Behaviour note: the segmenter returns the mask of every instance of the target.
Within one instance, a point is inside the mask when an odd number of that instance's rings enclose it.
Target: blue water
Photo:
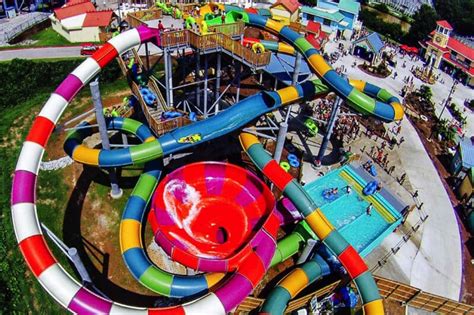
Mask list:
[[[345,187],[350,185],[339,175],[342,169],[338,169],[331,172],[319,179],[304,186],[304,188],[333,225],[356,250],[361,253],[370,246],[369,253],[377,244],[371,244],[382,234],[390,228],[390,224],[377,212],[375,208],[371,211],[371,216],[367,215],[366,210],[369,205],[355,190],[353,186],[351,193],[347,195]],[[331,201],[325,199],[322,195],[327,188],[335,188],[336,186],[339,190],[337,198]],[[369,252],[364,252],[365,256]]]

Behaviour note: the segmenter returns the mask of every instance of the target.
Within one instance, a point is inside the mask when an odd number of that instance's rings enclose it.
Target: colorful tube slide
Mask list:
[[[190,303],[168,308],[140,308],[122,304],[106,299],[79,283],[60,266],[49,249],[41,230],[36,212],[35,199],[36,182],[40,162],[49,138],[62,113],[79,90],[98,74],[102,68],[120,54],[139,44],[156,38],[156,32],[146,27],[140,27],[115,36],[91,57],[87,59],[64,80],[50,97],[34,121],[31,129],[23,145],[13,178],[11,203],[14,228],[20,249],[33,274],[49,294],[60,304],[72,312],[82,314],[122,314],[126,313],[151,314],[225,314],[238,304],[245,296],[244,292],[250,293],[254,284],[260,281],[260,273],[248,273],[249,279],[238,273],[220,289]],[[267,269],[276,246],[275,241],[278,225],[278,219],[269,219],[270,225],[263,227],[253,243],[255,249],[247,256],[254,266],[259,258],[263,270]],[[132,151],[121,151],[117,161],[110,162],[107,158],[102,160],[104,165],[116,165],[120,161],[127,165],[142,159],[134,160]],[[144,139],[148,139],[147,132],[138,125],[125,127],[130,121],[112,120],[118,129],[133,130]],[[82,136],[79,132],[71,136],[72,154],[83,145],[79,143]],[[100,158],[101,150],[93,151],[93,158],[86,158],[86,164],[98,165],[102,162]],[[145,173],[144,182],[157,180],[159,174],[159,169],[155,171],[151,169]],[[160,146],[153,139],[151,153],[156,152]],[[234,287],[243,287],[239,294],[234,294]],[[146,149],[140,149],[140,153],[145,153]],[[142,193],[136,190],[136,194]]]
[[[260,310],[260,314],[270,314],[274,315],[279,314],[283,315],[288,303],[291,299],[292,295],[295,296],[308,285],[331,273],[329,265],[319,255],[315,255],[314,257],[300,266],[299,266],[279,282],[266,298]]]
[[[372,101],[368,102],[367,98],[362,99],[358,96],[354,96],[349,100],[349,104],[355,109],[363,113],[376,116],[385,121],[399,120],[403,118],[403,109],[397,97],[393,96],[390,92],[375,85],[361,80],[356,80],[350,79],[348,84],[357,91],[368,95],[376,99],[374,104]],[[292,55],[296,54],[296,51],[294,47],[282,42],[245,37],[242,44],[252,46],[253,44],[258,43],[262,44],[265,49],[283,54]],[[324,82],[332,87],[337,83],[340,89],[347,89],[347,85],[344,87],[343,79],[328,72],[327,77],[321,76]],[[307,54],[308,63],[311,56],[317,53],[317,50],[309,55]],[[345,98],[346,100],[351,93],[356,94],[352,91],[347,91]],[[313,69],[315,69],[315,65],[310,63]],[[332,84],[327,80],[332,80],[334,84]],[[301,35],[298,39],[304,38]],[[354,101],[358,101],[359,103],[354,103]],[[305,51],[308,52],[309,48]]]
[[[60,266],[52,255],[41,232],[36,211],[35,201],[36,180],[41,159],[48,140],[61,115],[76,94],[110,62],[120,54],[139,44],[156,39],[157,30],[142,26],[116,36],[80,65],[64,80],[50,97],[35,120],[23,146],[14,174],[12,192],[12,213],[15,230],[20,249],[28,265],[41,284],[61,305],[75,313],[98,313],[121,314],[128,312],[159,314],[190,314],[215,313],[224,314],[240,303],[260,279],[262,272],[242,274],[242,269],[218,290],[188,304],[164,309],[145,309],[121,304],[105,299],[81,285]],[[303,98],[311,99],[318,92],[317,85],[309,81],[300,85],[288,87],[275,92],[261,93],[248,98],[216,116],[175,130],[157,139],[133,120],[115,119],[109,121],[109,128],[135,133],[144,143],[133,147],[110,151],[90,149],[82,145],[82,141],[90,131],[77,130],[70,135],[65,145],[66,151],[77,160],[85,164],[106,167],[122,166],[152,161],[170,153],[177,152],[202,142],[211,140],[241,128],[263,114]],[[364,307],[368,314],[381,314],[383,311],[376,286],[364,263],[357,254],[328,223],[298,185],[280,172],[279,166],[263,156],[257,155],[256,163],[297,206],[313,230],[337,255],[357,284],[363,297]],[[272,220],[273,224],[264,227],[254,243],[255,250],[246,257],[255,263],[258,259],[263,270],[267,269],[273,254],[278,225]],[[291,39],[291,33],[275,22],[250,15],[250,23],[256,25],[264,23],[269,29],[278,29]],[[313,50],[307,49],[306,54],[321,74],[325,68],[326,82],[334,82],[334,76],[320,62],[320,55],[308,54]],[[152,189],[159,177],[159,169],[150,168],[143,176],[143,189]],[[131,204],[124,220],[136,231],[139,226],[138,216],[134,211],[139,208]],[[123,239],[122,248],[124,254],[140,246],[136,239]],[[164,285],[171,292],[170,282],[163,282],[163,277],[145,277],[142,282],[155,281],[157,286]],[[147,198],[134,198],[131,202],[143,205]],[[144,192],[140,189],[135,191],[134,196],[140,196]],[[215,281],[205,278],[208,288]],[[348,99],[354,98],[357,93],[349,92]],[[145,273],[151,267],[145,263],[139,267],[146,267]],[[305,43],[296,39],[295,44],[300,46]],[[236,294],[235,287],[244,288]],[[137,268],[135,275],[143,276]],[[248,151],[257,150],[249,145]],[[202,285],[195,292],[201,292]]]
[[[371,274],[366,265],[355,249],[350,245],[332,225],[313,201],[295,179],[281,168],[278,164],[265,150],[258,140],[256,136],[248,133],[241,133],[240,137],[241,145],[249,156],[252,161],[263,173],[268,178],[273,182],[275,186],[283,192],[283,194],[291,200],[304,217],[306,222],[321,241],[331,250],[341,263],[355,283],[361,296],[364,312],[366,314],[384,314],[383,303],[376,284]],[[290,299],[295,297],[302,288],[309,284],[310,279],[315,279],[318,277],[306,273],[302,268],[297,269],[279,284],[280,290],[285,290],[284,294]]]

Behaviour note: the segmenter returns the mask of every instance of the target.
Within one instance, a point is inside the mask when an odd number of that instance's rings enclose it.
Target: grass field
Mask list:
[[[56,32],[50,27],[47,28],[37,33],[32,35],[29,39],[37,41],[36,43],[32,44],[32,46],[60,46],[79,45],[76,43],[72,43],[60,35]]]
[[[6,109],[0,109],[2,120],[0,127],[0,182],[0,258],[0,302],[0,314],[66,314],[67,312],[48,295],[28,269],[18,248],[12,223],[10,208],[10,197],[12,176],[22,144],[35,117],[49,96],[49,92],[39,92],[28,100]],[[37,191],[37,208],[39,219],[61,238],[63,234],[63,219],[65,210],[69,200],[70,183],[66,182],[66,177],[71,171],[70,167],[63,170],[51,171],[41,171],[38,178]],[[91,93],[85,88],[71,105],[69,111],[73,115],[91,107],[91,103],[88,99]],[[127,82],[123,78],[112,83],[101,85],[101,90],[104,97],[115,92],[127,89]],[[55,256],[68,273],[74,275],[73,269],[69,264],[66,257],[48,241]],[[99,185],[94,185],[91,192],[99,199],[105,200],[108,189]],[[119,214],[127,198],[114,203]],[[58,135],[51,137],[52,142]],[[45,158],[49,155],[46,151]],[[51,87],[51,92],[55,87]]]

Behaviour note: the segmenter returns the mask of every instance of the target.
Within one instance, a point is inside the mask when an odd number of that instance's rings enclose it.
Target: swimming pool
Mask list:
[[[304,186],[304,188],[333,225],[358,252],[363,256],[365,256],[381,243],[383,239],[395,229],[400,223],[402,218],[400,214],[392,207],[388,201],[378,194],[369,197],[362,195],[361,190],[368,183],[363,179],[348,165],[332,171],[323,177]],[[323,193],[327,188],[338,188],[338,192],[337,197],[333,200],[328,200],[323,197]],[[365,212],[370,203],[374,204],[374,208],[370,216]],[[345,187],[351,186],[351,192],[347,194]]]

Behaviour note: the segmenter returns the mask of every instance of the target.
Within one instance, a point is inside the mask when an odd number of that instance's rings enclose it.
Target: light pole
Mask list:
[[[440,121],[446,107],[451,101],[452,99],[452,94],[455,92],[458,81],[456,80],[454,80],[451,88],[447,98],[446,99],[444,103],[441,111],[438,117],[437,116],[437,121]],[[431,139],[434,133],[434,128],[432,128],[432,130],[429,137],[428,136],[428,141],[431,141]]]

